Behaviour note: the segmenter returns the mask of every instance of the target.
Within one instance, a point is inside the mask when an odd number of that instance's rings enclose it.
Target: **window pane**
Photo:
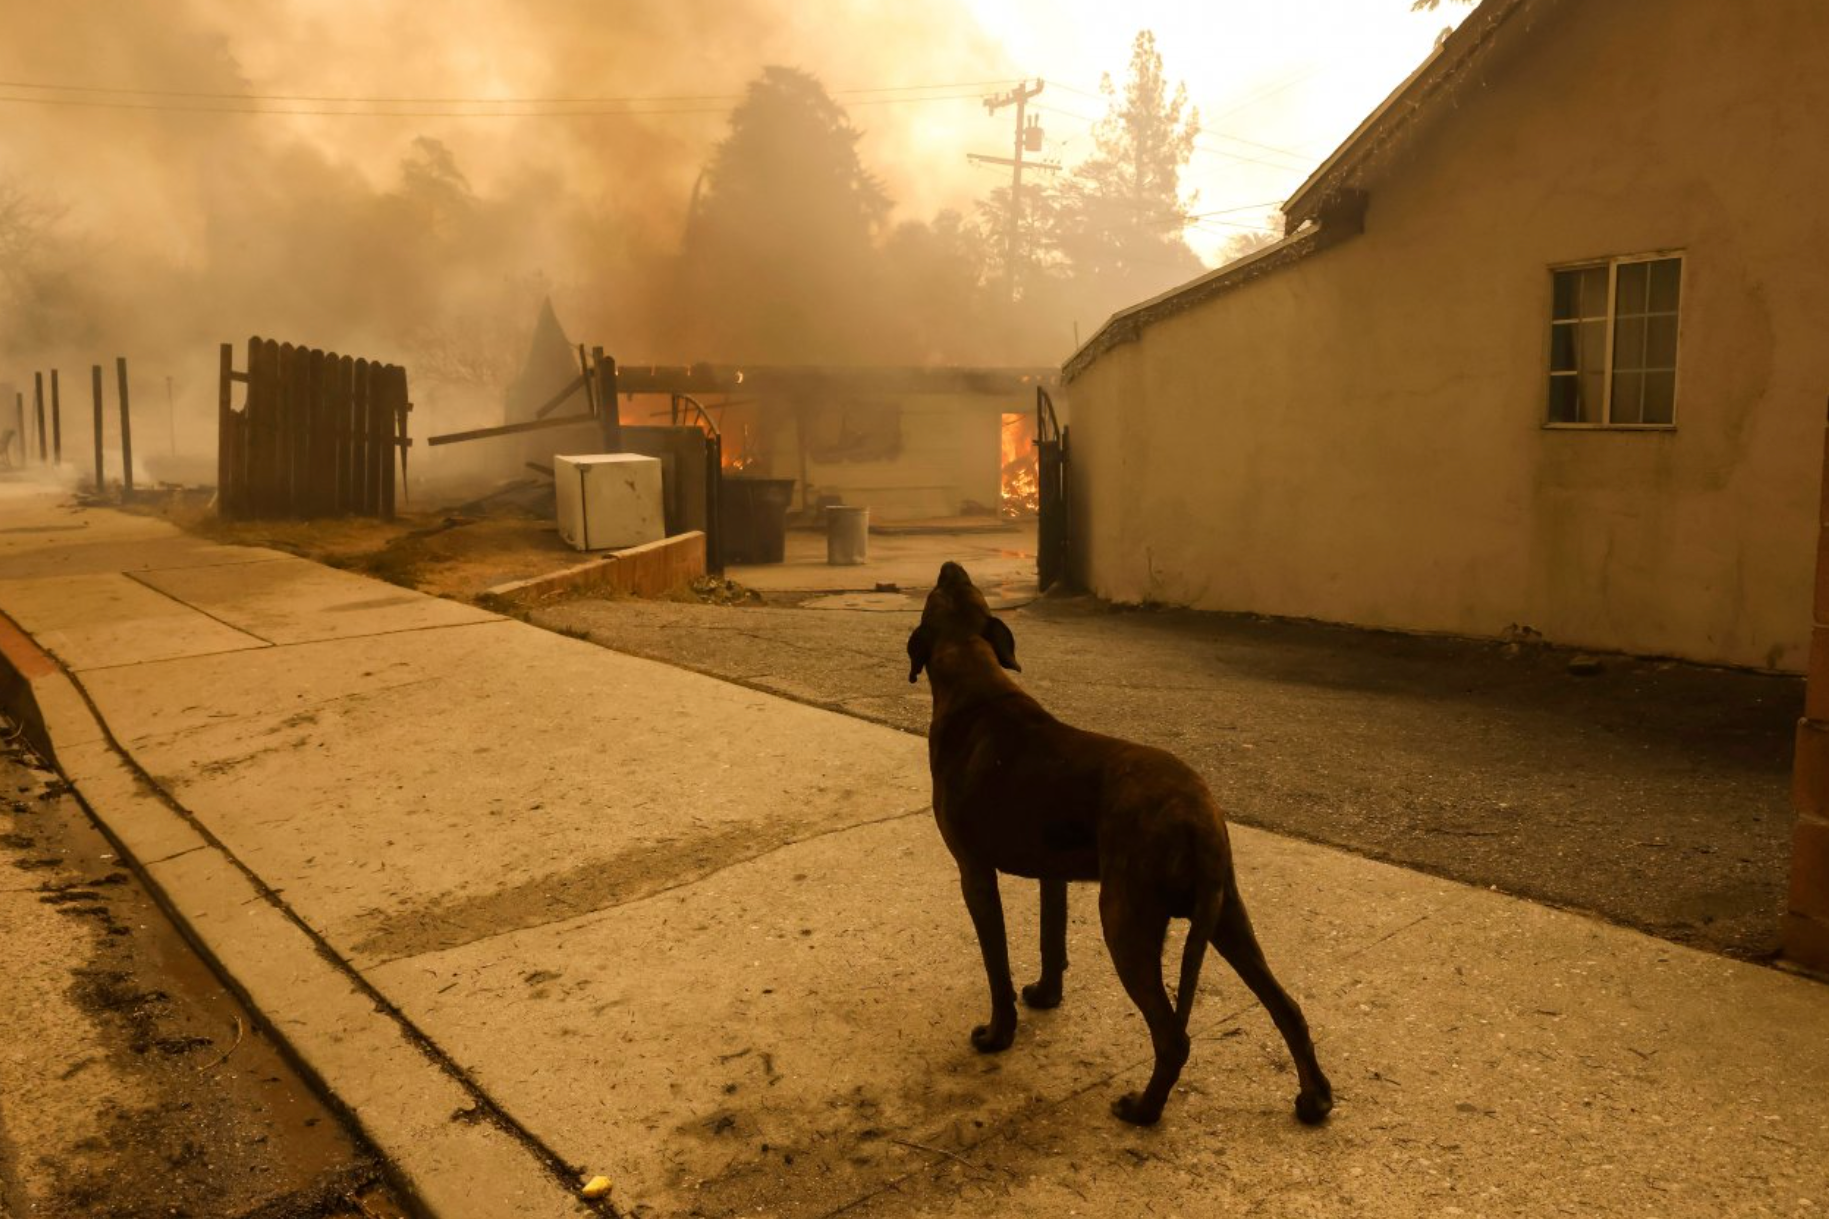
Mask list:
[[[1581,283],[1581,293],[1580,316],[1584,318],[1604,318],[1608,313],[1606,296],[1608,276],[1607,267],[1595,267],[1580,271]]]
[[[1675,369],[1676,363],[1678,320],[1676,316],[1655,316],[1647,319],[1647,339],[1644,366],[1648,368]]]
[[[1551,372],[1571,372],[1577,369],[1576,352],[1576,327],[1571,324],[1552,324]]]
[[[1681,259],[1662,259],[1650,264],[1650,298],[1649,303],[1651,311],[1673,313],[1677,311],[1679,299]]]
[[[1579,323],[1578,364],[1583,371],[1597,373],[1604,371],[1605,361],[1606,324],[1604,320]]]
[[[1652,372],[1644,375],[1644,392],[1643,423],[1670,424],[1674,417],[1674,372]]]
[[[1549,421],[1553,423],[1572,423],[1580,421],[1577,399],[1577,379],[1572,376],[1552,376],[1550,380]]]
[[[1615,338],[1614,369],[1636,370],[1644,366],[1646,318],[1621,316],[1615,323]]]
[[[1580,272],[1572,271],[1558,271],[1553,273],[1553,300],[1552,319],[1557,320],[1573,319],[1578,316]]]
[[[1641,394],[1643,374],[1633,371],[1614,373],[1610,422],[1616,424],[1632,424],[1641,422]]]
[[[1580,386],[1578,404],[1580,422],[1599,422],[1603,420],[1604,402],[1604,374],[1600,372],[1585,372],[1579,375]]]
[[[1649,263],[1622,263],[1617,270],[1617,283],[1616,302],[1618,314],[1641,314],[1645,312],[1648,295]]]

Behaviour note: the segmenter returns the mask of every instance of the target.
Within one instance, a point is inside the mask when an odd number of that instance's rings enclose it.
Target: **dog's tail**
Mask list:
[[[1206,951],[1211,943],[1226,896],[1223,888],[1216,886],[1203,890],[1196,898],[1190,918],[1188,938],[1184,947],[1175,1012],[1181,1029],[1185,1033],[1189,1023],[1192,1005]]]

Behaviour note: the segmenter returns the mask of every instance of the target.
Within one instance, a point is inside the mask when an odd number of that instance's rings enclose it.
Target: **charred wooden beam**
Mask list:
[[[433,446],[470,441],[566,426],[598,422],[597,416],[590,414],[564,416],[428,437],[427,444]]]
[[[773,394],[859,393],[864,394],[921,393],[961,393],[995,395],[1030,394],[1037,385],[1052,387],[1058,383],[1058,370],[1051,367],[972,368],[968,367],[942,367],[750,366],[697,364],[685,366],[644,366],[625,363],[618,366],[618,390],[625,394]]]

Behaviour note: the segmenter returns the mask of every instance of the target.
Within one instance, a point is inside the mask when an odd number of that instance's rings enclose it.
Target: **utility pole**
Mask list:
[[[1015,106],[1015,132],[1012,157],[1007,158],[968,153],[968,161],[1011,166],[1012,174],[1006,233],[1006,268],[1007,290],[1012,303],[1017,299],[1017,277],[1018,253],[1021,245],[1022,189],[1023,169],[1028,166],[1051,172],[1061,168],[1057,162],[1025,161],[1024,152],[1039,152],[1042,145],[1042,130],[1038,121],[1026,117],[1026,102],[1043,91],[1044,82],[1038,78],[1033,83],[1021,82],[1008,92],[984,99],[984,106],[991,115],[1007,106]]]

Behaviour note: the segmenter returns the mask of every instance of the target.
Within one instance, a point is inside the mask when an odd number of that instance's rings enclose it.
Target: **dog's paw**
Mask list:
[[[1020,993],[1025,1005],[1033,1009],[1046,1010],[1057,1007],[1062,999],[1062,985],[1058,980],[1051,984],[1041,981],[1021,987]]]
[[[1308,1125],[1319,1125],[1325,1121],[1333,1106],[1333,1100],[1331,1094],[1323,1092],[1313,1094],[1305,1092],[1298,1095],[1295,1101],[1295,1113],[1300,1121]]]
[[[981,1053],[992,1053],[1004,1051],[1014,1042],[1015,1025],[1013,1020],[1007,1026],[981,1025],[974,1028],[969,1038],[974,1049]]]
[[[1127,1123],[1140,1126],[1151,1126],[1159,1121],[1161,1114],[1161,1106],[1150,1107],[1141,1093],[1132,1092],[1121,1096],[1112,1102],[1111,1108],[1114,1115]]]

